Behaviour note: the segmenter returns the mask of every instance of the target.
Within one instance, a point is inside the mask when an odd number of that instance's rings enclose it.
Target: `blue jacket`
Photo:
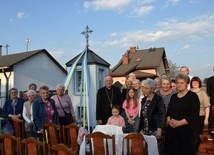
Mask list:
[[[5,103],[3,107],[2,113],[4,117],[8,118],[8,115],[11,114],[13,115],[14,114],[13,107],[11,103],[12,103],[12,100],[10,99],[8,99]],[[16,116],[17,114],[21,114],[22,116],[23,107],[24,101],[25,103],[24,99],[20,98],[16,99],[18,100],[17,105],[15,107],[15,112]]]
[[[33,103],[33,116],[34,122],[33,131],[37,132],[38,131],[42,129],[44,123],[45,125],[46,121],[46,108],[45,104],[42,100],[42,98],[40,98],[36,99]],[[55,105],[55,101],[52,99],[48,99],[48,100],[50,103],[54,111],[53,119],[53,123],[57,125],[60,125],[59,120],[59,118],[57,110]]]

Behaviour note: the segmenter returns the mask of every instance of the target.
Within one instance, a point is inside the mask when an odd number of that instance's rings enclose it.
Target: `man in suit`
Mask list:
[[[211,109],[210,110],[209,123],[208,128],[212,128],[213,126],[213,114],[212,110],[214,106],[214,76],[212,76],[208,78],[207,81],[207,94],[209,95],[210,99]],[[214,72],[214,67],[213,70]]]

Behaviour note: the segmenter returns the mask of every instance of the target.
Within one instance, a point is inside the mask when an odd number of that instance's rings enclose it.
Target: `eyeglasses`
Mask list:
[[[142,87],[143,90],[148,90],[152,88]]]

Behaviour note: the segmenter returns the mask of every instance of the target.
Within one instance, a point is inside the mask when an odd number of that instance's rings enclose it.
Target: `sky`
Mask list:
[[[139,49],[148,49],[152,47],[164,47],[168,61],[169,59],[178,66],[187,66],[190,70],[190,75],[195,76],[199,76],[201,80],[214,75],[213,69],[214,65],[214,0],[62,0],[38,0],[34,1],[26,0],[17,1],[7,0],[0,0],[0,43],[3,47],[2,51],[4,56],[6,53],[6,44],[8,44],[8,54],[11,54],[40,49],[46,49],[64,68],[66,63],[84,50],[86,41],[85,36],[81,34],[85,29],[87,25],[93,31],[89,36],[89,48],[109,63],[111,64],[110,68],[114,67],[122,57],[123,54],[132,46],[138,46]],[[27,45],[26,38],[30,38]]]

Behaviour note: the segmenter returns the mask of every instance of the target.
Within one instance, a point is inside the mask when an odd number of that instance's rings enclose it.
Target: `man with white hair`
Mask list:
[[[130,73],[129,75],[129,79],[130,77],[133,81],[134,80],[136,79],[136,75],[134,73]]]
[[[190,80],[190,82],[193,76],[190,76],[189,74],[190,72],[188,67],[186,66],[182,66],[180,69],[180,71],[181,73],[189,76]],[[190,88],[190,83],[188,86],[188,91]]]
[[[100,124],[106,124],[108,119],[112,114],[112,113],[111,109],[113,105],[118,105],[121,109],[122,103],[122,96],[119,88],[112,85],[113,84],[113,80],[111,76],[112,75],[106,75],[104,80],[105,82],[105,86],[99,89],[97,93],[96,113],[96,119],[99,125]]]

